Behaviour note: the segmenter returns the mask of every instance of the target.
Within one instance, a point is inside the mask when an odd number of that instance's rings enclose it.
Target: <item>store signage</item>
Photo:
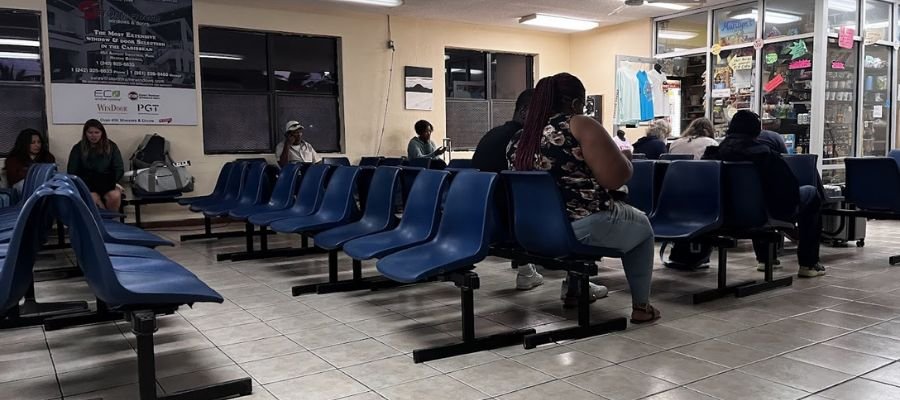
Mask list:
[[[844,70],[845,68],[845,64],[844,62],[835,60],[836,61],[832,61],[831,66],[832,69],[839,70]]]
[[[796,59],[808,54],[808,49],[806,44],[804,40],[794,41],[787,49],[787,52],[791,54],[792,59]]]
[[[47,0],[48,14],[54,15],[49,26],[51,85],[53,124],[82,124],[86,119],[94,118],[108,124],[151,125],[197,125],[197,106],[192,5],[192,0],[81,0],[75,8],[67,2]]]
[[[755,50],[759,50],[763,48],[764,44],[764,43],[763,39],[759,38],[754,41],[754,48]]]
[[[883,106],[879,105],[873,107],[873,118],[882,118],[883,116]]]
[[[798,60],[794,61],[789,64],[789,69],[791,70],[804,69],[811,68],[813,62],[809,59],[801,59],[803,60]]]
[[[751,18],[732,20],[731,19],[720,22],[718,26],[719,34],[719,44],[724,45],[732,45],[746,43],[750,42],[756,35],[756,20]]]
[[[778,87],[786,81],[784,79],[780,74],[776,74],[764,87],[764,91],[767,92],[771,92],[778,88]]]
[[[771,65],[777,62],[778,58],[778,54],[776,53],[767,53],[766,56],[766,63],[767,65]]]
[[[727,98],[731,96],[731,89],[726,88],[724,89],[713,89],[711,94],[712,98]]]
[[[864,38],[864,44],[867,45],[871,45],[883,39],[881,32],[877,31],[867,31]]]
[[[734,71],[741,70],[749,70],[753,68],[753,56],[743,56],[741,57],[733,57],[730,61],[730,66]]]
[[[839,30],[838,45],[842,48],[849,49],[853,48],[853,44],[855,35],[855,28],[843,26]]]

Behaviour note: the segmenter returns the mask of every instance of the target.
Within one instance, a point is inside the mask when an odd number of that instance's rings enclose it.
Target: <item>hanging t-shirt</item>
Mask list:
[[[640,111],[640,120],[645,121],[652,120],[654,116],[654,110],[652,89],[652,85],[646,72],[642,70],[637,73],[637,78],[639,91]]]
[[[626,69],[618,69],[617,74],[616,91],[617,122],[623,124],[635,123],[639,121],[641,116],[637,82],[634,73]]]
[[[661,73],[655,70],[648,71],[648,77],[652,85],[652,97],[654,108],[654,117],[668,117],[670,113],[668,105],[668,100],[666,97],[664,88],[667,78]]]

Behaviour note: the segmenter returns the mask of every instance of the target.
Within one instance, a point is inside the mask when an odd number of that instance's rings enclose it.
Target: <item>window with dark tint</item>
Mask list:
[[[13,146],[17,135],[22,129],[31,128],[46,134],[46,125],[41,57],[40,15],[35,12],[0,10],[0,156],[6,156]]]
[[[341,127],[339,111],[339,89],[338,40],[334,38],[263,32],[251,32],[224,28],[200,27],[201,78],[203,92],[204,150],[206,154],[227,153],[270,153],[283,138],[282,131],[287,121],[296,120],[305,126],[304,137],[320,153],[337,152],[341,151]]]
[[[487,79],[486,68],[487,62],[486,53],[478,51],[464,50],[451,50],[447,49],[445,53],[445,68],[447,89],[446,93],[448,98],[470,99],[487,99],[486,83]]]
[[[521,92],[534,86],[534,57],[530,55],[485,52],[472,50],[446,49],[445,54],[447,138],[451,138],[455,149],[473,149],[484,134],[493,127],[504,123],[512,118],[515,101]]]

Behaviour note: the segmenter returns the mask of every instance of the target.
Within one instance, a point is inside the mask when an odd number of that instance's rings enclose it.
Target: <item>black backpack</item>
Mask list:
[[[157,133],[150,135],[146,135],[142,142],[137,148],[131,157],[132,169],[135,170],[149,168],[154,162],[160,162],[164,164],[168,164],[173,163],[169,154],[169,142]]]

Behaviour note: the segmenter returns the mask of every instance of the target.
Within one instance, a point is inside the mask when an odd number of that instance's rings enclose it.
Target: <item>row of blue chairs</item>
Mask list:
[[[45,329],[55,329],[71,325],[126,318],[130,322],[137,341],[139,395],[142,400],[159,399],[217,399],[251,394],[251,380],[247,378],[163,396],[157,394],[153,335],[157,329],[157,315],[173,313],[179,306],[205,302],[223,303],[223,298],[188,270],[151,248],[169,243],[148,233],[141,234],[127,226],[103,218],[93,201],[87,188],[78,177],[59,174],[52,176],[33,191],[19,208],[10,241],[0,262],[0,282],[5,287],[0,292],[0,314],[4,323],[18,326],[44,323]],[[84,278],[97,300],[97,312],[51,317],[44,315],[25,316],[20,313],[20,302],[31,286],[36,255],[46,240],[51,225],[47,222],[56,218],[67,228],[77,263],[84,273]],[[50,167],[38,166],[42,171]]]

